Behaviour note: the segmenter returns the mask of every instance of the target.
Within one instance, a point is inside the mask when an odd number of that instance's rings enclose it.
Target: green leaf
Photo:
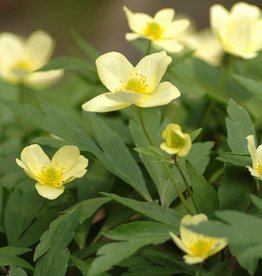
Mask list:
[[[80,210],[79,221],[81,223],[83,223],[86,219],[90,217],[104,204],[110,201],[110,199],[108,198],[94,198],[86,200],[85,200],[78,203],[66,210],[65,212],[70,212],[75,210],[78,209]]]
[[[219,203],[220,209],[227,209],[246,210],[250,203],[250,199],[249,194],[256,191],[256,185],[250,174],[247,169],[243,169],[239,167],[231,166],[225,166],[224,170],[224,174],[221,181],[218,192]]]
[[[170,225],[174,227],[173,232],[178,233],[179,231],[181,216],[179,213],[174,210],[170,208],[160,206],[154,203],[143,202],[123,197],[113,194],[101,193],[120,203],[123,205],[128,207],[154,220]]]
[[[251,194],[250,197],[253,203],[258,209],[262,211],[262,199],[258,197]]]
[[[73,31],[70,31],[71,35],[79,48],[85,55],[93,61],[95,61],[100,55],[100,53],[89,43],[80,36],[77,32]]]
[[[137,149],[151,147],[155,148],[159,147],[160,143],[161,119],[161,113],[159,109],[151,108],[145,110],[136,108],[134,114],[134,118],[130,120],[130,129]],[[155,185],[159,195],[162,205],[169,206],[171,203],[177,196],[176,192],[170,180],[167,176],[167,173],[162,163],[154,162],[151,155],[140,154],[140,158],[147,170]],[[143,128],[144,124],[147,134],[146,136]],[[154,152],[158,154],[155,149]]]
[[[225,163],[237,166],[245,167],[249,165],[251,160],[250,155],[242,154],[233,153],[229,152],[225,152],[227,153],[224,153],[218,157],[217,156],[217,160],[219,160]]]
[[[149,221],[135,221],[137,222],[132,222],[125,224],[120,225],[112,230],[105,232],[104,235],[109,238],[115,240],[127,240],[125,241],[141,240],[147,242],[147,244],[157,244],[162,243],[169,239],[170,239],[169,232],[173,231],[173,227],[169,225],[157,222]]]
[[[22,268],[14,266],[10,266],[10,270],[8,272],[8,276],[27,276],[27,274]]]
[[[204,177],[198,173],[196,169],[195,169],[188,161],[186,165],[187,169],[187,172],[189,176],[191,186],[193,190],[193,195],[198,211],[205,214],[210,215],[218,208],[218,201],[217,194],[215,190],[211,185],[212,184],[207,183]]]
[[[33,270],[33,268],[30,264],[20,257],[18,257],[18,256],[28,252],[32,250],[31,249],[18,247],[7,246],[5,247],[0,248],[0,266],[7,266],[9,265],[18,266],[26,269]]]
[[[192,142],[196,139],[197,139],[197,138],[200,134],[202,130],[202,128],[198,128],[200,129],[197,129],[190,133],[190,137]]]
[[[60,57],[53,59],[47,64],[40,68],[38,71],[46,71],[59,69],[72,70],[91,70],[90,65],[81,59],[73,57],[65,56],[67,57]]]
[[[115,174],[121,178],[137,191],[141,195],[147,200],[151,202],[151,197],[146,187],[142,173],[138,165],[118,134],[113,131],[104,121],[94,114],[89,113],[85,112],[84,116],[87,122],[91,132],[94,138],[101,149],[101,152],[98,157],[101,162]]]
[[[262,82],[260,81],[258,81],[248,78],[238,75],[234,75],[234,79],[244,87],[255,96],[258,100],[262,101],[262,96],[261,92],[262,88]]]
[[[30,227],[32,226],[34,221],[39,214],[44,204],[44,200],[37,193],[33,184],[29,181],[24,181],[26,182],[19,183],[14,191],[10,195],[8,199],[5,207],[4,220],[4,226],[6,234],[8,240],[8,244],[18,246],[30,246],[35,243],[40,238],[41,232],[35,233],[33,234],[37,234],[33,236],[31,235],[28,236],[27,231],[30,231]],[[39,230],[42,231],[41,227]]]
[[[133,241],[127,241],[111,243],[104,245],[99,249],[97,253],[98,257],[92,262],[91,267],[88,272],[89,276],[99,275],[103,272],[107,271],[115,265],[120,263],[120,262],[136,253],[138,249],[139,249],[147,244],[145,241],[139,241],[135,240]]]
[[[83,276],[87,276],[88,271],[90,268],[90,263],[89,263],[85,261],[75,257],[71,255],[70,258],[70,259],[75,266],[80,270]]]
[[[185,158],[187,160],[193,165],[199,174],[203,174],[204,173],[209,162],[210,158],[209,156],[211,152],[211,148],[213,147],[214,143],[212,142],[206,142],[200,143],[194,143],[191,149],[188,154]]]
[[[230,117],[226,118],[226,123],[228,135],[227,141],[229,146],[232,151],[232,152],[241,153],[248,153],[247,146],[247,142],[246,137],[249,135],[254,135],[254,137],[256,137],[255,130],[251,119],[249,115],[245,110],[245,109],[238,105],[235,101],[231,99],[229,102],[227,110],[229,116]]]
[[[79,217],[80,213],[79,209],[75,209],[77,210],[65,214],[59,217],[52,222],[49,228],[41,237],[40,242],[36,248],[34,256],[34,260],[37,261],[35,269],[35,274],[33,274],[37,276],[48,275],[65,276],[67,264],[70,256],[69,250],[66,248],[73,238],[75,229],[79,223]]]

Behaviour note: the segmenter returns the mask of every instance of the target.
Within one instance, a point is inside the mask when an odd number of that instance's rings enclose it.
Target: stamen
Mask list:
[[[147,25],[144,31],[144,34],[147,36],[152,38],[153,39],[158,39],[161,35],[163,31],[162,27],[156,22],[152,21],[154,22],[147,23]]]
[[[57,187],[63,185],[62,181],[62,177],[63,173],[62,171],[58,171],[58,170],[52,167],[47,167],[49,168],[43,168],[42,171],[41,175],[38,177],[41,184],[57,186]]]

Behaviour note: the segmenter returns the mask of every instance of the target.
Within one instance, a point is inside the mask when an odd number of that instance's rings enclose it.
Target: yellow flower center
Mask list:
[[[43,168],[43,169],[40,176],[38,178],[40,183],[45,185],[62,186],[62,180],[63,172],[56,169],[52,167],[47,167],[49,168]]]
[[[146,27],[144,31],[144,34],[149,37],[153,39],[158,39],[161,35],[163,31],[162,27],[157,23],[153,21],[154,22],[147,23]]]
[[[147,91],[148,85],[144,76],[140,75],[136,73],[135,76],[135,77],[129,79],[125,82],[124,83],[123,87],[120,89],[118,90],[123,91],[134,92],[141,93],[143,94],[149,92]]]
[[[260,175],[262,176],[262,164],[260,163],[259,162],[255,169],[259,174]]]
[[[17,78],[21,79],[25,77],[31,72],[33,71],[31,64],[28,64],[30,63],[23,61],[19,61],[21,62],[16,63],[13,67],[11,71],[12,71],[13,74],[16,75]]]
[[[175,132],[171,132],[167,140],[167,142],[166,142],[169,147],[176,148],[182,148],[185,144],[185,139],[184,139],[179,135]]]
[[[197,256],[201,256],[206,255],[211,251],[213,244],[213,242],[209,239],[205,239],[203,238],[198,240],[194,243],[193,243],[190,249],[192,253],[192,255]]]

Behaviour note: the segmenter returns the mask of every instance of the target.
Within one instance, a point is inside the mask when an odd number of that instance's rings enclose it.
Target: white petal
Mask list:
[[[46,64],[53,52],[54,48],[54,43],[51,37],[45,32],[40,30],[31,34],[29,38],[27,40],[25,44],[25,58],[32,66],[35,70],[41,67],[45,64]]]
[[[35,187],[37,191],[41,196],[50,200],[53,200],[60,196],[64,191],[65,188],[62,186],[56,188],[52,186],[49,186],[38,183],[36,183]]]
[[[190,21],[186,19],[182,19],[173,22],[167,26],[161,36],[161,38],[174,38],[174,37],[182,32],[189,26],[190,22]]]
[[[34,72],[29,75],[28,76],[24,81],[26,84],[34,88],[40,89],[51,86],[61,79],[60,78],[64,75],[64,70],[60,69],[62,70],[52,70],[44,72]]]
[[[133,104],[140,98],[144,95],[136,93],[128,92],[108,92],[95,97],[89,101],[82,105],[82,107],[85,111],[94,112],[104,112],[113,111],[125,108]]]
[[[68,146],[64,146],[59,149],[54,155],[51,161],[51,166],[53,166],[57,168],[58,170],[62,170],[65,172],[71,169],[78,161],[80,154],[78,147],[70,145]]]
[[[247,139],[247,147],[251,157],[252,161],[252,166],[255,167],[257,165],[258,159],[256,147],[255,142],[254,136],[252,135],[250,135],[246,137]]]
[[[253,5],[247,4],[248,3],[239,2],[232,7],[231,11],[232,17],[236,18],[240,18],[252,20],[258,20],[260,16],[260,12],[261,13],[259,8]]]
[[[248,166],[247,167],[252,176],[256,177],[261,180],[262,180],[262,176],[255,170],[252,168]]]
[[[83,176],[87,171],[86,169],[88,165],[88,159],[81,155],[78,160],[76,164],[69,170],[63,175],[63,182],[68,182],[74,179],[75,178],[79,178]]]
[[[252,36],[252,46],[254,51],[258,51],[262,49],[262,21],[261,19],[258,23],[257,21],[256,28],[254,28]]]
[[[175,15],[175,13],[174,9],[170,9],[166,8],[167,9],[163,9],[157,12],[154,17],[154,21],[158,22],[160,24],[165,24],[163,25],[169,24],[171,23]]]
[[[127,33],[125,36],[126,40],[130,41],[133,40],[137,39],[141,37],[144,37],[140,35],[135,33]]]
[[[148,90],[153,92],[155,90],[159,83],[165,73],[168,66],[171,62],[172,61],[171,57],[167,56],[166,52],[165,51],[161,51],[161,52],[145,56],[136,66],[135,68],[138,73],[146,78],[146,81],[148,85]]]
[[[26,165],[27,164],[24,164],[21,160],[17,159],[16,158],[16,162],[19,167],[21,167],[28,176],[34,179],[36,179],[36,177],[29,169]]]
[[[146,14],[142,13],[134,13],[127,8],[125,6],[123,9],[126,14],[128,22],[128,24],[131,30],[136,33],[143,34],[144,30],[146,27],[147,23],[153,21],[153,18]]]
[[[210,9],[210,16],[211,26],[214,33],[222,43],[224,45],[226,44],[228,37],[228,26],[229,14],[228,12],[223,6],[216,4],[217,5],[213,5]]]
[[[12,65],[17,63],[21,60],[23,53],[23,47],[24,47],[22,39],[21,39],[17,36],[11,33],[2,33],[0,36],[0,64],[1,68],[4,64],[7,65]],[[3,64],[1,66],[1,63],[5,63]]]
[[[49,158],[38,144],[34,144],[25,148],[24,148],[21,154],[21,160],[26,166],[32,174],[33,175],[39,175],[44,167],[46,167],[50,165],[50,160]]]
[[[171,53],[176,53],[181,51],[184,47],[184,46],[173,39],[169,39],[163,40],[165,39],[160,39],[153,42],[153,44],[159,48],[162,49],[163,49]]]
[[[180,91],[173,85],[169,82],[163,82],[158,85],[158,86],[154,92],[155,93],[143,95],[143,97],[134,103],[138,106],[141,107],[148,107],[159,106],[164,105],[169,103],[173,100],[177,98],[181,95]]]
[[[123,85],[123,81],[129,79],[131,75],[132,75],[134,70],[134,66],[127,60],[125,56],[117,52],[109,52],[99,57],[96,61],[97,70],[99,77],[102,82],[109,90],[110,91],[115,92],[119,91],[122,87]]]

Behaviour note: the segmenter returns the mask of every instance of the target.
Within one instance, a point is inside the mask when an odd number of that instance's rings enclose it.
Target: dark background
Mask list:
[[[0,20],[1,32],[6,31],[17,33],[25,36],[38,29],[43,29],[50,33],[56,40],[56,55],[63,55],[72,53],[73,43],[70,34],[70,30],[74,30],[78,32],[97,48],[101,53],[114,50],[127,54],[132,55],[133,49],[125,39],[124,34],[129,31],[125,15],[122,9],[124,5],[135,12],[144,12],[153,15],[160,9],[170,7],[175,9],[178,15],[186,15],[193,19],[199,29],[209,26],[209,7],[217,2],[228,8],[239,1],[224,0],[224,1],[219,0],[215,1],[211,0],[114,0],[0,0]],[[262,8],[262,0],[246,2],[254,4]]]

